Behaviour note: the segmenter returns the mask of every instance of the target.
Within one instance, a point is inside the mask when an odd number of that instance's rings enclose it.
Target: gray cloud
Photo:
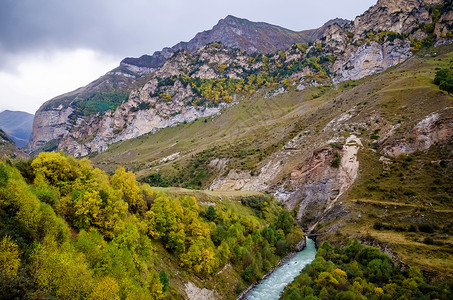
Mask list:
[[[283,2],[272,0],[232,0],[228,1],[200,0],[191,1],[183,0],[117,0],[77,0],[73,1],[59,0],[1,0],[0,5],[0,70],[12,65],[15,57],[20,57],[21,54],[64,49],[87,48],[121,58],[127,56],[139,56],[143,54],[150,54],[166,46],[171,46],[182,40],[187,41],[200,31],[210,29],[220,19],[230,14],[256,21],[263,21],[296,30],[300,30],[318,27],[331,18],[339,17],[352,19],[377,1],[375,0],[338,0],[312,1],[290,0]]]

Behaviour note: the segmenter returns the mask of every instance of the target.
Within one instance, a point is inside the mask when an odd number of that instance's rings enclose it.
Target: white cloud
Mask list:
[[[27,111],[33,113],[46,101],[58,95],[74,90],[87,84],[119,65],[120,58],[102,55],[92,50],[84,49],[78,49],[73,51],[59,51],[48,53],[31,54],[18,58],[14,58],[16,65],[16,69],[14,73],[0,72],[0,111],[7,109]]]

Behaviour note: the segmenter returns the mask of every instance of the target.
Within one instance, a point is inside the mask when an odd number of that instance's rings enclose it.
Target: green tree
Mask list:
[[[134,174],[131,172],[126,172],[124,167],[119,167],[116,171],[114,175],[112,176],[111,181],[112,186],[114,189],[121,190],[123,194],[123,199],[128,203],[130,208],[132,212],[137,213],[144,213],[146,210],[146,204],[144,201],[142,196]]]
[[[62,188],[68,183],[74,181],[77,177],[81,175],[78,166],[78,162],[74,158],[66,156],[62,153],[50,152],[42,152],[35,158],[31,164],[31,167],[34,169],[35,173],[42,173],[51,185],[56,186]],[[68,190],[62,189],[63,193]]]
[[[159,278],[162,285],[164,287],[162,288],[163,292],[166,292],[169,288],[169,279],[167,274],[164,269],[159,274]]]
[[[13,242],[9,236],[5,236],[0,242],[0,273],[5,275],[9,277],[15,277],[18,271],[20,263],[19,248],[16,243]]]
[[[88,299],[93,300],[118,300],[120,299],[119,294],[119,286],[117,282],[114,278],[109,277],[105,277],[103,278],[97,282],[93,290],[89,296]]]
[[[453,93],[453,72],[449,69],[443,68],[437,71],[434,79],[434,83],[439,86],[440,89],[446,91],[450,94]]]
[[[217,213],[214,206],[210,205],[207,210],[206,213],[206,218],[210,221],[214,221],[217,217]]]
[[[281,210],[278,216],[276,223],[276,228],[278,229],[282,229],[285,233],[285,234],[289,233],[293,225],[294,221],[292,217],[288,211],[286,210]]]
[[[96,222],[96,221],[99,216],[101,209],[102,200],[99,195],[99,192],[95,191],[87,192],[89,191],[82,191],[81,193],[77,193],[78,195],[74,200],[74,216],[75,218],[74,223],[78,228],[83,229],[87,228]]]
[[[38,248],[31,258],[31,267],[32,273],[38,287],[53,294],[60,299],[83,299],[88,296],[93,286],[93,281],[92,272],[88,267],[83,255],[75,251],[69,244],[59,247],[55,244],[51,242]]]

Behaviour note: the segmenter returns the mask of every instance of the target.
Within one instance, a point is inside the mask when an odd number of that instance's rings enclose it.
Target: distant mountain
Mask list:
[[[21,148],[27,145],[31,135],[34,115],[26,112],[5,110],[6,111],[0,112],[0,128],[13,140],[17,147]]]
[[[18,157],[24,159],[26,159],[30,156],[23,151],[17,148],[14,142],[4,131],[0,129],[0,159],[6,157],[14,158]]]
[[[266,54],[272,53],[289,48],[292,44],[313,42],[322,37],[330,25],[336,24],[343,25],[351,21],[338,18],[327,22],[322,27],[315,29],[300,31],[294,31],[278,26],[262,22],[255,22],[229,15],[225,18],[220,20],[212,29],[198,33],[195,37],[188,42],[181,42],[170,48],[165,48],[161,51],[157,51],[152,55],[144,55],[139,58],[125,58],[121,63],[120,69],[125,66],[131,71],[136,71],[140,69],[140,73],[145,73],[161,67],[170,56],[177,51],[182,50],[189,52],[193,52],[205,45],[215,42],[219,42],[229,48],[236,48],[244,51],[250,54],[255,52]]]

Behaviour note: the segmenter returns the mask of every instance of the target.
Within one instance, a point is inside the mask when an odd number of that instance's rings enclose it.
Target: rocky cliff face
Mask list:
[[[318,30],[295,32],[264,23],[256,23],[230,16],[220,21],[212,30],[200,33],[188,43],[182,43],[159,53],[159,62],[147,56],[136,59],[125,59],[121,66],[89,85],[73,92],[58,97],[44,104],[36,114],[29,150],[58,148],[76,156],[83,156],[93,152],[106,150],[109,144],[132,138],[167,127],[220,113],[222,107],[236,103],[237,96],[244,93],[252,93],[264,86],[276,86],[282,90],[291,83],[303,90],[306,86],[328,84],[357,79],[380,72],[403,61],[412,56],[411,50],[440,41],[447,41],[451,33],[451,1],[383,0],[352,22],[333,20]],[[251,52],[268,53],[289,46],[295,42],[299,43],[273,54],[249,54],[236,48]],[[259,184],[251,184],[251,189],[268,181],[267,177]],[[224,45],[217,43],[205,44],[219,39]],[[316,38],[316,43],[303,43]]]
[[[364,37],[367,31],[372,30],[375,32],[391,31],[401,33],[408,33],[414,31],[422,30],[417,28],[419,24],[428,24],[432,22],[432,20],[427,6],[431,6],[445,2],[441,0],[426,1],[424,0],[379,0],[376,5],[371,8],[361,16],[357,17],[350,31],[357,35],[356,39],[361,36]],[[423,35],[422,31],[415,34]]]
[[[449,107],[441,111],[431,114],[427,116],[416,124],[412,130],[403,138],[399,138],[391,135],[381,140],[380,142],[382,146],[382,153],[387,156],[392,157],[397,157],[403,154],[411,154],[417,151],[424,151],[428,149],[433,145],[448,142],[453,136],[453,119],[452,114],[453,108]]]
[[[94,81],[86,86],[54,98],[44,103],[36,113],[33,122],[33,128],[29,143],[26,149],[30,152],[40,149],[45,150],[52,150],[57,148],[59,143],[64,137],[68,135],[76,123],[77,116],[74,112],[85,108],[86,103],[104,106],[98,101],[88,101],[96,95],[111,95],[120,94],[127,90],[132,88],[135,81],[135,79],[119,74],[107,74],[102,77]],[[103,113],[106,109],[103,108],[99,110]]]

